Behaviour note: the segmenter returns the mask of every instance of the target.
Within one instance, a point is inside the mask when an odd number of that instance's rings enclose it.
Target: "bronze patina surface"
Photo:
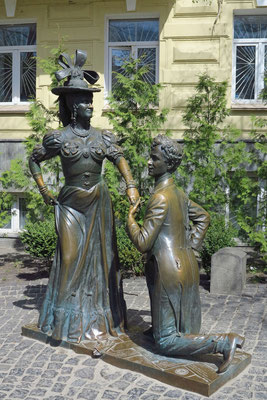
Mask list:
[[[167,357],[157,354],[153,343],[139,332],[129,333],[129,335],[122,335],[102,341],[84,341],[79,344],[62,341],[55,341],[49,336],[45,334],[35,325],[27,325],[22,328],[23,335],[49,344],[53,346],[61,346],[72,350],[76,353],[100,356],[103,361],[118,367],[141,373],[147,376],[176,387],[201,394],[207,396],[211,395],[226,383],[238,375],[248,366],[251,361],[251,356],[246,353],[236,352],[230,366],[226,372],[222,374],[217,374],[217,369],[222,361],[222,357],[218,355],[202,355],[193,359],[185,358]]]
[[[81,69],[86,60],[86,52],[77,49],[74,61],[64,52],[59,58],[59,63],[63,69],[55,74],[58,80],[67,78],[63,85],[53,89],[53,93],[58,95],[60,118],[63,124],[63,129],[49,132],[44,136],[42,144],[34,149],[29,161],[30,169],[46,204],[54,206],[56,227],[58,241],[45,298],[40,313],[38,325],[43,332],[51,335],[54,339],[75,342],[98,337],[115,336],[124,331],[126,309],[123,297],[117,250],[113,212],[110,195],[102,174],[102,163],[106,158],[115,164],[126,182],[126,193],[131,203],[135,203],[139,196],[127,163],[114,135],[110,132],[94,129],[91,125],[93,93],[101,89],[88,85],[85,79],[92,85],[100,78],[96,72]],[[41,167],[42,162],[58,156],[61,162],[65,183],[56,199],[43,182]]]
[[[235,333],[220,333],[208,335],[200,334],[201,320],[201,308],[199,290],[199,269],[193,249],[199,250],[209,224],[209,215],[201,206],[190,200],[184,192],[176,186],[171,175],[181,163],[182,153],[181,149],[177,142],[165,136],[160,135],[153,139],[148,167],[149,174],[155,178],[154,192],[148,202],[143,224],[139,225],[135,220],[138,204],[130,207],[128,219],[128,230],[130,238],[139,251],[147,254],[147,263],[145,272],[151,303],[152,327],[148,333],[154,339],[158,352],[166,356],[195,356],[218,353],[223,354],[223,361],[218,369],[218,373],[224,373],[232,362],[237,347],[242,348],[244,341],[243,337]],[[203,176],[203,185],[205,185],[205,180]]]

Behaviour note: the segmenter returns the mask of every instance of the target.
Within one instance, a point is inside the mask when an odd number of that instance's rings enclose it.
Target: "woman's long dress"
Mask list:
[[[38,325],[43,332],[51,334],[54,339],[78,342],[84,339],[104,338],[108,335],[115,336],[123,332],[124,325],[125,307],[120,276],[113,214],[111,201],[107,187],[101,175],[102,163],[105,157],[115,163],[121,158],[122,152],[113,135],[109,133],[103,133],[92,128],[88,137],[84,138],[76,136],[68,126],[62,131],[55,131],[47,134],[44,139],[42,148],[35,152],[35,158],[39,161],[59,155],[61,159],[65,181],[65,185],[60,192],[55,210],[56,229],[58,236],[58,241],[55,255],[51,270],[46,295],[40,313]]]

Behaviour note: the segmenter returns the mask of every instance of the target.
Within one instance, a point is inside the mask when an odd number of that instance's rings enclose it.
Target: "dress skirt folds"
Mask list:
[[[76,342],[86,339],[104,338],[109,335],[116,336],[124,331],[125,303],[123,297],[116,244],[114,221],[111,200],[106,185],[100,176],[98,182],[88,190],[83,189],[73,186],[64,186],[60,193],[55,210],[56,227],[58,236],[58,242],[49,280],[47,291],[40,314],[38,326],[43,332],[51,334],[54,339]]]

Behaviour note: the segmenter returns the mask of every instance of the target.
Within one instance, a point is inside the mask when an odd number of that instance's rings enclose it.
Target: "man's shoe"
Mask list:
[[[225,336],[228,336],[229,344],[225,350],[223,350],[224,361],[221,365],[218,370],[218,373],[222,373],[226,371],[230,365],[234,357],[235,352],[237,347],[242,349],[245,339],[245,338],[237,334],[231,333],[230,333]]]

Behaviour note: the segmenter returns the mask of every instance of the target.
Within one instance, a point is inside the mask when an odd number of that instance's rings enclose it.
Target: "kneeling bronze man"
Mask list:
[[[210,353],[222,353],[225,361],[220,365],[218,373],[226,372],[233,358],[237,347],[242,348],[245,338],[233,333],[228,333],[204,335],[199,334],[201,323],[201,308],[199,290],[199,268],[193,250],[199,248],[203,240],[209,224],[209,214],[200,206],[187,198],[184,192],[176,187],[171,175],[181,163],[182,153],[180,147],[177,142],[167,137],[159,135],[153,141],[151,152],[151,157],[148,163],[149,174],[155,178],[154,192],[148,203],[143,226],[139,226],[135,220],[138,204],[131,206],[128,218],[128,232],[132,241],[139,251],[147,254],[146,277],[151,303],[152,325],[151,329],[158,351],[162,354],[169,356],[191,356]],[[193,225],[190,229],[190,220]]]

